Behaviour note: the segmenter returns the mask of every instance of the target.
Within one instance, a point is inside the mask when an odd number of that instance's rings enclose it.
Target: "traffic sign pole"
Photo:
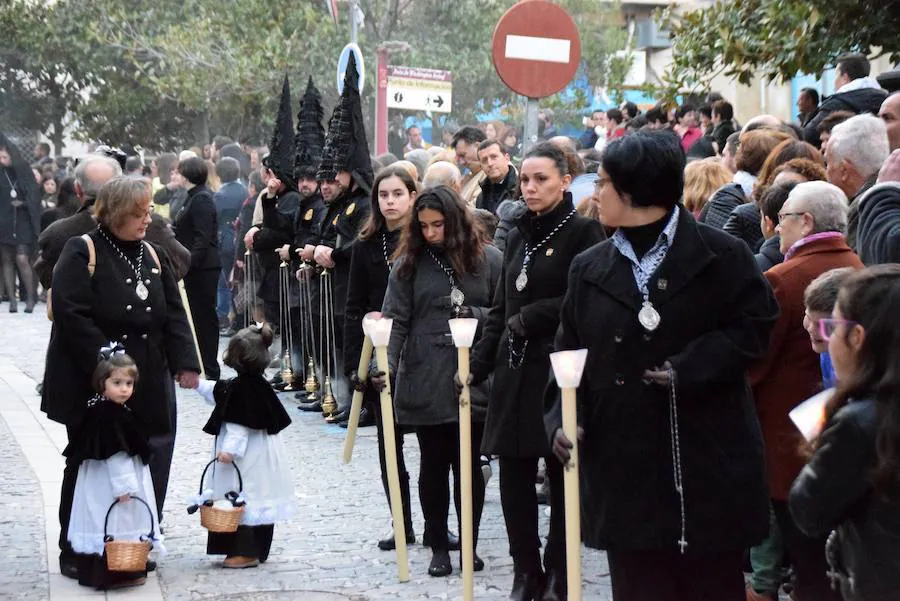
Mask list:
[[[527,152],[537,141],[538,137],[538,122],[539,100],[532,98],[528,98],[526,105],[523,138],[523,154]]]
[[[387,107],[388,51],[386,48],[380,47],[376,50],[377,78],[375,127],[375,155],[381,155],[388,152],[388,105]]]

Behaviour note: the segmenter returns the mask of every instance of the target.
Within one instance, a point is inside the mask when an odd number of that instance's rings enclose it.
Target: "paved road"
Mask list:
[[[431,552],[419,545],[410,548],[410,582],[398,584],[393,554],[379,551],[374,543],[390,529],[390,518],[380,484],[374,428],[361,429],[352,464],[345,466],[339,461],[345,430],[325,424],[320,417],[296,411],[287,395],[284,400],[295,423],[284,432],[291,456],[299,512],[292,523],[276,527],[271,560],[261,568],[229,572],[218,567],[216,560],[205,555],[205,533],[196,517],[185,514],[186,500],[196,492],[199,475],[211,449],[211,439],[200,430],[208,416],[207,405],[193,392],[179,391],[179,428],[164,522],[169,555],[162,559],[157,574],[142,590],[127,592],[129,601],[198,601],[212,599],[248,601],[302,599],[308,601],[366,601],[461,598],[461,582],[458,569],[450,578],[434,579],[426,574]],[[41,377],[50,324],[41,313],[9,315],[0,304],[0,499],[0,544],[8,556],[0,565],[0,600],[69,599],[89,593],[59,576],[56,565],[54,495],[58,495],[58,452],[65,433],[38,413],[39,400],[32,387]],[[500,601],[507,598],[512,577],[496,475],[489,482],[478,550],[487,567],[475,577],[475,599]],[[584,550],[585,600],[599,601],[611,598],[604,553]],[[406,437],[406,458],[412,474],[418,472],[419,454],[414,435]],[[423,523],[413,476],[413,514],[417,533],[421,535]],[[547,518],[542,515],[542,533],[547,531]]]

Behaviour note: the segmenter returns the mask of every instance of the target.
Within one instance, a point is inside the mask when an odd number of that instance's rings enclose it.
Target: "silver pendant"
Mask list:
[[[526,287],[528,283],[528,278],[527,273],[525,268],[523,267],[515,281],[515,286],[517,291],[522,292]]]
[[[139,281],[135,289],[136,294],[140,300],[144,301],[148,299],[149,293],[148,289],[143,282]]]
[[[452,286],[450,292],[450,299],[452,304],[457,307],[462,306],[465,300],[465,295],[460,289],[455,286]]]
[[[654,331],[659,326],[661,319],[660,315],[650,302],[649,300],[646,300],[638,314],[638,322],[648,331]]]
[[[10,193],[10,197],[13,199],[16,199],[17,197],[17,192],[15,189],[11,189]]]

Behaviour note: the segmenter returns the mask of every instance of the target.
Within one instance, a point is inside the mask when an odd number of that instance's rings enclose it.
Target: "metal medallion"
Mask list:
[[[648,300],[644,302],[642,307],[638,314],[638,322],[648,331],[654,331],[659,325],[662,317]]]
[[[148,299],[149,294],[149,290],[143,282],[139,281],[135,289],[136,294],[140,300],[144,301]]]
[[[526,287],[528,283],[528,278],[527,273],[524,267],[523,267],[515,281],[515,286],[517,291],[522,292]]]
[[[465,300],[465,295],[460,289],[455,286],[453,286],[450,291],[450,299],[452,304],[457,307],[462,306]]]
[[[11,189],[10,192],[10,196],[12,199],[16,199],[17,197],[17,192],[15,189]]]

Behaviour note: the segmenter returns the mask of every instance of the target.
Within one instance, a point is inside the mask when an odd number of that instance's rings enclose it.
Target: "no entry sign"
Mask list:
[[[529,98],[540,98],[552,95],[564,88],[574,78],[580,59],[580,40],[577,28],[573,20],[563,8],[546,0],[527,0],[514,5],[502,16],[495,29],[492,40],[492,57],[495,68],[502,81],[512,90]]]

